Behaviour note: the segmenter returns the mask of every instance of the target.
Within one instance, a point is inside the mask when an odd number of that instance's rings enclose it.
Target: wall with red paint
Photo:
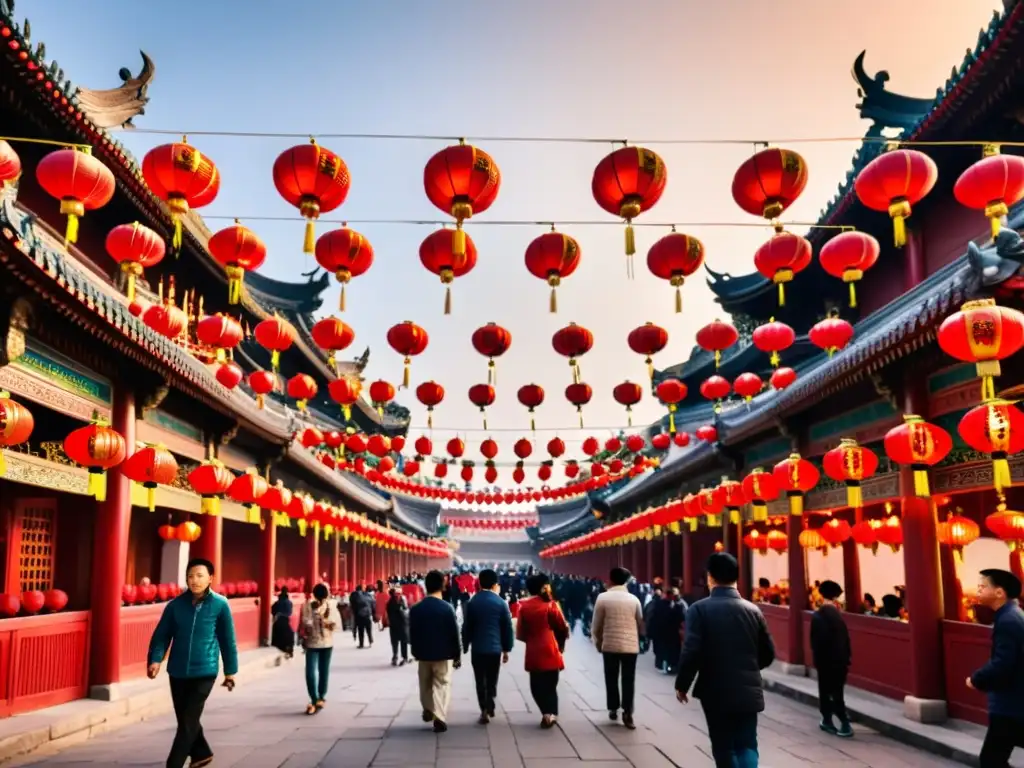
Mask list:
[[[925,255],[925,271],[928,276],[966,253],[968,241],[979,239],[984,240],[990,238],[990,224],[980,212],[967,209],[951,198],[937,200],[930,208],[922,230]]]
[[[222,549],[222,574],[220,579],[222,583],[248,580],[259,581],[260,577],[261,530],[259,525],[224,519],[223,524]]]
[[[299,534],[297,527],[290,528],[278,528],[277,533],[277,544],[275,578],[291,578],[300,579],[305,576],[307,564],[307,539]]]

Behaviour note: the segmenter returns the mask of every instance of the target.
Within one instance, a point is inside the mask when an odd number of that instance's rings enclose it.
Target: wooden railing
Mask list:
[[[991,647],[991,628],[983,625],[949,621],[942,621],[942,628],[945,682],[948,710],[951,716],[981,723],[987,723],[987,704],[985,695],[965,686],[965,679],[989,660]]]
[[[779,606],[762,603],[757,604],[766,618],[775,646],[777,660],[784,662],[788,662],[789,612],[788,606]]]
[[[8,619],[0,621],[0,718],[60,704],[84,697],[88,689],[90,612],[84,611]]]

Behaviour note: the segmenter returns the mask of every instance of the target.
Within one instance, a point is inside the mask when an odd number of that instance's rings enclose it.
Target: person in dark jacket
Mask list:
[[[350,597],[350,608],[352,612],[360,649],[364,648],[367,640],[371,649],[373,644],[373,626],[376,616],[376,605],[375,598],[363,590],[363,585],[358,585]]]
[[[432,722],[434,731],[440,733],[447,730],[447,711],[451,696],[451,671],[461,667],[461,646],[459,629],[455,611],[451,604],[443,600],[444,574],[435,570],[428,573],[425,580],[426,597],[411,608],[409,613],[410,635],[413,656],[417,659],[419,667],[419,690],[424,722]]]
[[[495,571],[485,568],[479,573],[480,591],[471,598],[465,608],[462,629],[462,644],[464,653],[468,653],[472,647],[471,660],[481,714],[479,722],[486,725],[495,715],[495,701],[501,665],[507,662],[515,642],[514,631],[509,607],[499,595],[498,577]]]
[[[295,632],[292,627],[291,620],[293,613],[293,604],[286,588],[282,586],[278,599],[271,608],[271,645],[279,650],[289,659],[293,657],[295,642]]]
[[[195,768],[212,763],[213,753],[205,738],[200,720],[208,697],[216,680],[221,660],[223,659],[224,685],[229,691],[233,690],[238,669],[238,657],[234,627],[228,601],[211,590],[214,567],[208,560],[196,558],[187,563],[186,574],[188,590],[167,603],[151,639],[148,654],[148,678],[156,678],[166,654],[170,650],[167,667],[174,710],[177,721],[177,729],[166,764],[170,768],[183,768],[187,757]]]
[[[979,758],[980,768],[991,768],[1007,766],[1014,747],[1024,747],[1024,614],[1017,603],[1023,589],[1020,580],[1011,572],[998,569],[981,570],[978,592],[978,601],[996,613],[992,627],[992,647],[990,660],[965,680],[967,687],[986,693],[988,698],[989,725]]]
[[[822,717],[820,727],[824,732],[848,738],[853,736],[844,700],[844,689],[851,660],[850,636],[839,608],[836,602],[843,592],[839,584],[827,579],[819,587],[819,592],[824,601],[812,617],[810,627],[810,642],[814,664],[817,671],[820,709]],[[839,722],[838,729],[833,720],[834,716]]]
[[[707,567],[710,596],[691,605],[686,614],[686,632],[675,684],[677,700],[687,703],[689,688],[693,684],[693,695],[700,700],[706,719],[713,757],[718,768],[751,767],[758,765],[757,736],[757,714],[764,710],[763,682],[759,671],[770,665],[775,657],[775,649],[765,618],[757,607],[741,597],[736,587],[739,571],[737,560],[730,553],[720,552],[709,556]]]
[[[404,666],[409,660],[409,608],[406,599],[398,589],[392,588],[390,592],[389,600],[386,605],[386,619],[389,630],[392,649],[392,666]],[[401,659],[399,662],[399,649],[401,653]]]

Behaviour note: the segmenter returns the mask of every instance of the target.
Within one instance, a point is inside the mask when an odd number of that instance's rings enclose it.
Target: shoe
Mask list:
[[[609,719],[612,721],[617,721],[618,717],[618,713],[617,710],[610,710],[609,713]]]
[[[488,713],[484,712],[479,716],[478,723],[482,725],[486,725],[489,724],[490,720]]]
[[[399,664],[399,666],[405,666],[408,662],[408,660],[406,659],[402,659]]]
[[[211,765],[213,760],[212,754],[210,757],[202,759],[198,761],[194,761],[189,764],[195,768],[202,768]]]
[[[835,731],[835,735],[836,735],[842,738],[851,738],[855,735],[849,722],[850,721],[841,721],[839,727]]]
[[[392,667],[398,666],[398,660],[396,659],[392,659],[391,664]]]
[[[541,729],[549,729],[553,727],[554,721],[552,717],[548,715],[544,715],[540,724]]]
[[[837,730],[834,725],[831,716],[827,718],[822,718],[819,724],[819,728],[823,731],[832,735],[837,735]]]
[[[443,721],[435,719],[433,723],[433,729],[435,733],[440,733],[447,732],[448,728],[447,724]]]
[[[632,714],[624,713],[622,718],[623,724],[627,729],[631,730],[635,730],[636,726]]]
[[[496,718],[495,709],[492,708],[487,711],[487,715],[491,718]]]
[[[307,715],[315,715],[319,711],[317,707],[313,704],[309,704],[306,708],[305,713]]]
[[[423,722],[428,723],[434,721],[434,714],[426,710],[425,709],[422,713],[422,718]]]
[[[322,698],[317,701],[315,705],[318,710],[322,709],[324,708],[326,703],[325,699]]]

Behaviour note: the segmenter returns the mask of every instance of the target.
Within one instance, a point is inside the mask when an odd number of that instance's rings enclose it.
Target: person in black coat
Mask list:
[[[282,586],[278,599],[271,608],[272,623],[271,628],[271,645],[281,651],[289,659],[293,657],[295,642],[295,632],[291,624],[291,618],[293,614],[293,606],[286,588]]]
[[[737,560],[730,553],[720,552],[709,556],[707,567],[710,596],[691,605],[686,614],[686,632],[675,684],[677,700],[686,704],[691,685],[704,710],[713,757],[718,768],[757,764],[757,714],[764,710],[763,682],[759,671],[770,665],[775,657],[775,649],[765,618],[757,607],[741,597],[736,587],[739,571]]]
[[[398,589],[392,588],[389,594],[389,599],[386,605],[386,618],[389,631],[392,649],[392,666],[404,666],[409,660],[409,609],[406,599]],[[399,662],[399,651],[401,651],[401,659]]]
[[[996,613],[992,628],[992,647],[990,660],[965,680],[967,687],[986,693],[988,697],[989,725],[979,758],[980,768],[1006,767],[1015,746],[1024,748],[1024,614],[1018,604],[1022,589],[1021,581],[1011,572],[999,569],[982,570],[978,590],[978,601]]]
[[[810,642],[814,664],[817,671],[820,709],[822,717],[820,727],[824,732],[848,738],[853,736],[844,700],[844,689],[851,660],[851,649],[849,633],[836,602],[844,590],[834,581],[826,580],[819,587],[819,593],[825,601],[812,616],[810,627]],[[833,716],[839,720],[838,729],[834,723]]]
[[[373,624],[375,619],[376,607],[375,600],[373,596],[365,592],[362,585],[358,585],[350,597],[350,607],[353,615],[355,630],[358,636],[359,648],[364,648],[365,643],[368,639],[369,647],[373,646]]]

